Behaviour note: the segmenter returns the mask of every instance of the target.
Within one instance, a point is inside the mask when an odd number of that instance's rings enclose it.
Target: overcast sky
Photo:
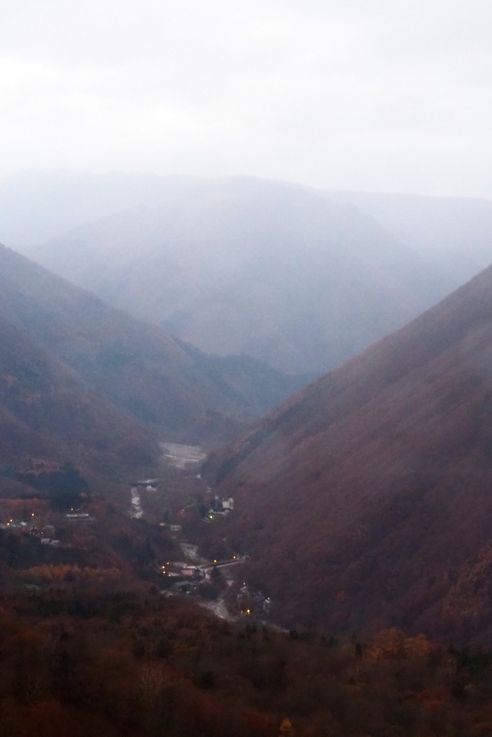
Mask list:
[[[0,175],[23,169],[133,170],[204,175],[247,174],[293,180],[333,188],[492,196],[492,2],[482,0],[151,0],[0,0]]]

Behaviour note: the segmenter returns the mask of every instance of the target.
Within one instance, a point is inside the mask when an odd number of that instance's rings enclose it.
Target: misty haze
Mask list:
[[[407,4],[400,0],[200,2],[103,0],[76,5],[65,0],[0,2],[0,737],[489,737],[492,733],[492,264],[491,106],[492,8],[481,0]]]

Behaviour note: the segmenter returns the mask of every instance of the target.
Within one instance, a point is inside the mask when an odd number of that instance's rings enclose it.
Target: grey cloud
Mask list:
[[[200,175],[255,174],[332,187],[492,196],[488,173],[491,161],[489,138],[492,110],[488,90],[492,60],[491,30],[492,10],[488,3],[433,0],[412,3],[386,0],[328,2],[285,0],[253,0],[248,3],[222,0],[177,2],[157,0],[88,0],[84,4],[62,0],[0,2],[0,173],[29,168],[137,169]]]

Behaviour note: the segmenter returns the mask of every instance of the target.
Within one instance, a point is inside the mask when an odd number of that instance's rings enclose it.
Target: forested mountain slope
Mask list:
[[[68,487],[86,486],[86,479],[120,477],[134,469],[152,464],[158,456],[157,443],[153,435],[132,417],[97,394],[72,371],[60,363],[32,341],[24,332],[0,318],[0,435],[2,439],[0,450],[0,487],[2,496],[10,493],[23,494],[22,486],[48,491],[52,485],[63,484]]]
[[[208,471],[218,480],[218,493],[235,495],[236,513],[226,533],[231,543],[252,555],[252,574],[277,602],[277,614],[286,622],[318,623],[335,630],[356,631],[394,624],[444,637],[473,638],[492,642],[492,609],[490,521],[492,517],[492,268],[488,269],[428,312],[298,394],[225,453],[210,460]]]
[[[95,296],[72,285],[5,247],[0,247],[0,316],[25,334],[52,357],[68,366],[96,392],[160,434],[185,439],[200,439],[200,432],[227,437],[233,428],[255,417],[299,387],[301,378],[285,376],[254,360],[239,357],[223,359],[202,354],[156,327],[147,325],[105,304]]]

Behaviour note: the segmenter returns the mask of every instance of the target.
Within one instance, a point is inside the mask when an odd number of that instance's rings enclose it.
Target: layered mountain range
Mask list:
[[[3,443],[2,488],[32,483],[34,475],[46,472],[96,474],[152,465],[158,454],[158,439],[214,442],[235,436],[244,425],[299,388],[302,378],[284,375],[254,356],[294,372],[338,363],[431,303],[442,291],[487,260],[489,203],[455,202],[464,219],[477,215],[477,245],[469,259],[465,254],[463,223],[447,218],[447,201],[322,193],[291,186],[247,180],[218,183],[187,181],[170,185],[147,206],[80,227],[35,249],[39,259],[141,317],[132,317],[5,248],[0,248],[0,326],[2,338],[0,415]],[[349,632],[395,625],[445,638],[492,642],[492,612],[490,523],[492,372],[492,272],[489,268],[435,307],[302,390],[225,450],[213,455],[206,468],[220,495],[233,495],[237,506],[219,541],[250,555],[248,576],[275,601],[274,619]],[[206,348],[210,342],[219,353],[247,352],[250,356],[211,356],[183,341],[183,336]],[[419,209],[428,220],[428,230],[411,226]],[[174,338],[161,327],[173,327],[182,337]]]
[[[218,494],[235,494],[237,511],[227,531],[231,544],[252,555],[250,575],[278,602],[276,615],[288,624],[303,622],[337,631],[365,631],[393,624],[447,638],[492,642],[492,549],[490,528],[492,516],[492,268],[488,269],[422,316],[300,392],[224,453],[211,459],[208,470],[218,484]]]
[[[114,305],[161,326],[204,351],[224,355],[249,354],[282,371],[321,374],[419,314],[485,267],[492,258],[492,203],[482,200],[375,194],[327,192],[290,184],[247,178],[214,180],[123,174],[91,175],[57,173],[19,176],[0,182],[0,229],[9,235],[16,248]]]
[[[151,465],[158,452],[158,440],[163,438],[213,442],[228,437],[298,386],[300,379],[285,376],[251,358],[219,358],[202,354],[154,326],[149,326],[106,305],[98,298],[72,285],[5,247],[0,246],[0,324],[2,349],[0,359],[0,410],[2,421],[2,469],[11,478],[11,466],[31,468],[33,458],[76,462],[85,467],[113,472],[118,467]]]
[[[134,315],[161,326],[202,350],[222,355],[246,354],[269,363],[274,369],[295,373],[322,373],[415,316],[447,292],[450,284],[436,265],[379,225],[375,218],[355,206],[306,187],[251,179],[209,181],[189,180],[163,184],[159,203],[155,194],[144,204],[87,224],[30,249],[30,255],[44,265]]]

